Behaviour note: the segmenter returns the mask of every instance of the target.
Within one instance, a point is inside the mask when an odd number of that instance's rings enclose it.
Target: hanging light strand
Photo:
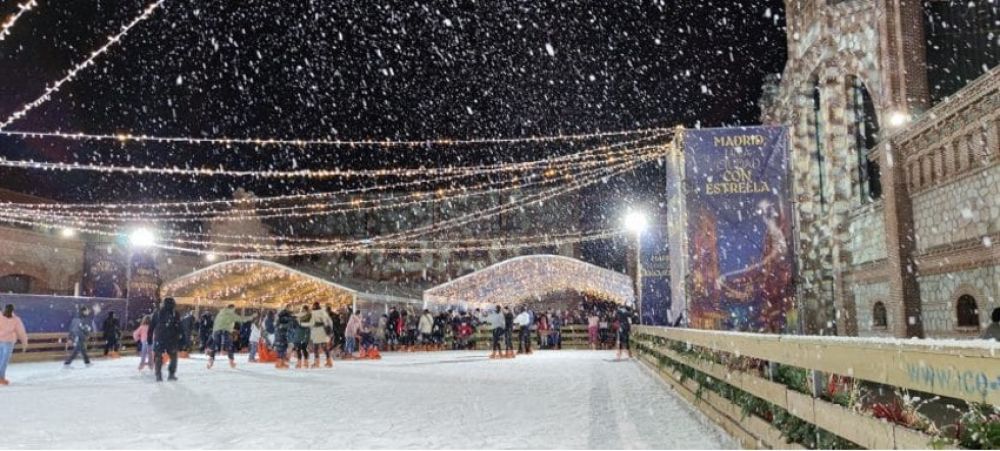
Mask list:
[[[672,133],[672,128],[657,127],[651,128],[601,132],[578,133],[515,137],[479,138],[454,139],[446,138],[437,138],[406,140],[372,139],[354,140],[348,139],[310,138],[300,139],[274,138],[189,137],[123,133],[109,134],[51,131],[2,130],[0,135],[37,139],[44,138],[54,138],[70,140],[111,141],[124,143],[139,142],[203,145],[207,144],[228,146],[237,145],[251,145],[261,147],[281,146],[292,147],[322,146],[367,148],[436,147],[500,144],[511,144],[579,141],[626,136]]]
[[[10,29],[11,29],[22,15],[37,6],[37,0],[29,0],[17,5],[18,11],[10,16],[9,16],[7,20],[0,24],[0,41],[4,41],[11,33]]]
[[[59,90],[63,85],[75,79],[78,73],[95,64],[95,60],[121,41],[136,25],[150,17],[162,4],[165,0],[157,0],[144,8],[143,12],[126,25],[116,34],[110,37],[106,43],[91,53],[86,59],[72,67],[65,76],[49,86],[40,97],[24,105],[0,123],[0,131],[21,118],[34,109],[50,100],[53,94]]]

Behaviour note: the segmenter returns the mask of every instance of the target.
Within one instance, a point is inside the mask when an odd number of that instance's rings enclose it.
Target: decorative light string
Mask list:
[[[154,209],[182,208],[187,211],[192,208],[208,206],[240,206],[250,204],[264,204],[300,200],[323,199],[348,194],[357,194],[441,183],[458,179],[501,172],[508,164],[496,164],[467,167],[468,171],[425,180],[418,180],[328,192],[231,199],[223,199],[196,201],[176,201],[149,203],[136,202],[124,203],[25,203],[4,202],[0,205],[12,208],[48,210],[98,209],[104,210],[137,208],[146,211]],[[599,152],[631,146],[659,136],[644,138],[596,147],[576,153],[529,162],[534,166],[551,166],[557,168],[567,162],[595,160],[608,155],[612,157],[623,156],[635,150],[628,149],[599,156],[594,156]]]
[[[513,137],[452,139],[448,138],[435,138],[411,140],[371,139],[356,140],[346,139],[313,138],[303,139],[273,138],[190,137],[123,133],[113,134],[99,134],[78,132],[6,130],[0,131],[0,135],[15,136],[26,138],[53,138],[73,140],[114,141],[125,143],[134,142],[170,143],[196,145],[210,144],[228,146],[236,145],[304,147],[311,146],[355,147],[363,148],[378,147],[388,148],[397,147],[422,147],[509,144],[578,141],[623,136],[672,133],[673,128],[653,128],[600,132]]]
[[[543,193],[512,201],[497,207],[402,232],[394,233],[370,239],[348,241],[343,244],[312,247],[295,247],[285,246],[272,250],[251,252],[241,251],[215,251],[210,248],[216,246],[233,247],[235,243],[224,243],[205,241],[170,239],[166,242],[183,244],[177,245],[157,242],[155,246],[165,249],[198,254],[214,254],[231,257],[275,257],[346,252],[361,252],[367,250],[371,252],[408,252],[427,253],[426,249],[389,249],[377,247],[399,243],[413,242],[413,238],[430,233],[439,233],[472,222],[481,220],[532,204],[536,204],[595,183],[633,168],[636,164],[630,164],[609,175],[578,181],[560,189],[550,190]],[[7,222],[38,227],[72,227],[74,224],[56,223],[0,215],[0,222]],[[102,229],[76,226],[83,232],[107,236],[119,236],[119,233]],[[270,246],[248,245],[251,248],[267,248]],[[200,246],[196,248],[189,247],[190,243]]]
[[[407,195],[348,200],[339,202],[320,203],[312,202],[307,204],[276,207],[259,207],[222,210],[138,213],[130,211],[86,211],[50,210],[44,209],[45,204],[37,204],[40,208],[21,208],[0,204],[0,211],[15,214],[38,215],[52,219],[77,220],[91,219],[101,221],[130,221],[139,220],[165,222],[237,221],[283,217],[313,217],[339,213],[343,214],[371,211],[400,209],[424,204],[453,202],[460,199],[500,194],[504,192],[548,184],[569,175],[572,170],[576,176],[592,173],[596,169],[589,169],[596,165],[606,167],[618,160],[610,156],[605,160],[576,163],[572,166],[568,165],[561,169],[550,168],[543,174],[528,174],[525,180],[495,180],[470,186],[414,192]],[[628,158],[637,159],[649,156],[657,150],[656,145],[635,150]]]
[[[72,227],[88,233],[95,233],[107,236],[117,236],[116,226],[85,220],[74,220],[68,221],[62,218],[42,216],[47,220],[46,225],[56,227]],[[231,247],[235,246],[251,248],[255,250],[285,250],[287,246],[281,245],[254,243],[247,243],[249,236],[234,236],[237,243],[173,238],[167,240],[184,245],[194,245],[210,247],[215,246],[222,246]],[[610,168],[604,168],[603,173],[588,174],[582,177],[584,183],[591,183],[595,180],[633,168],[639,164],[635,162],[626,162]],[[11,221],[20,220],[22,224],[31,225],[34,218],[38,218],[38,214],[21,214],[6,212],[1,212],[0,220],[6,219]],[[220,237],[216,235],[182,231],[166,231],[172,236],[208,236],[214,238]],[[533,195],[537,197],[542,196],[546,199],[565,192],[565,189],[555,188]],[[326,244],[344,245],[352,243],[356,245],[365,241],[328,240]],[[527,202],[532,199],[526,196],[525,200],[517,199],[505,204],[517,206],[519,202]],[[272,242],[283,240],[290,237],[268,237],[260,239]],[[387,239],[382,240],[388,243],[401,242],[398,240],[391,240]],[[440,223],[435,226],[442,227],[446,224]],[[419,228],[412,231],[419,232]]]
[[[0,24],[0,41],[4,41],[11,33],[10,30],[21,16],[28,11],[37,6],[36,0],[29,0],[18,5],[18,11],[12,15],[2,24]]]
[[[59,90],[61,86],[75,79],[78,73],[94,64],[95,59],[105,53],[116,44],[134,27],[151,16],[153,12],[161,6],[164,0],[158,0],[146,6],[141,14],[126,25],[116,34],[110,37],[106,43],[91,53],[86,59],[72,67],[65,76],[49,86],[39,98],[24,105],[18,110],[11,114],[7,119],[0,123],[0,130],[4,129],[12,123],[25,116],[28,112],[50,100],[52,95]]]

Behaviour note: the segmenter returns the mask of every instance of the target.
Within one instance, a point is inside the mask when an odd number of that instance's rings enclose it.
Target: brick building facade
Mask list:
[[[1000,70],[983,70],[997,65],[995,27],[1000,16],[995,5],[979,2],[860,0],[787,0],[788,60],[783,74],[763,90],[762,122],[788,124],[791,136],[800,282],[798,294],[806,332],[858,335],[961,337],[974,335],[988,322],[989,312],[1000,304],[1000,228],[1000,163],[997,120],[1000,103]]]

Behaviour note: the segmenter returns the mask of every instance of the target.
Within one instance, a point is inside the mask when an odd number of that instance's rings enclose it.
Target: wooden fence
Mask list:
[[[712,379],[723,382],[729,391],[748,394],[838,437],[863,447],[877,449],[901,449],[924,448],[931,446],[934,437],[916,430],[876,418],[867,413],[828,401],[815,392],[808,394],[777,382],[768,373],[775,363],[806,370],[813,376],[813,388],[820,374],[830,374],[977,403],[1000,404],[1000,344],[925,341],[921,340],[867,340],[855,338],[767,335],[642,326],[637,326],[634,333],[640,359],[652,367],[669,383],[740,441],[744,447],[780,448],[796,447],[769,421],[747,413],[747,409],[716,393],[706,390]],[[754,368],[742,368],[734,361],[754,362]],[[702,379],[686,377],[694,373],[702,375]]]

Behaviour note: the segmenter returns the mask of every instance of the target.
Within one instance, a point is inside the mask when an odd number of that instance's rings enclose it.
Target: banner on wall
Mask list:
[[[128,309],[130,318],[140,318],[144,315],[151,313],[154,309],[161,283],[159,273],[154,256],[146,252],[133,252],[130,259],[130,265],[128,279]]]
[[[683,133],[684,163],[684,206],[686,214],[687,254],[687,286],[689,326],[699,328],[773,332],[785,331],[787,323],[786,318],[794,304],[791,198],[789,190],[788,145],[787,130],[783,127],[745,127],[737,128],[689,130]]]
[[[125,252],[118,245],[111,243],[98,243],[88,242],[85,248],[84,257],[85,263],[82,287],[82,296],[105,298],[125,298],[127,289],[127,273]]]
[[[639,260],[641,268],[640,276],[642,324],[653,325],[670,325],[671,294],[670,279],[670,258],[665,225],[658,224],[641,234],[640,242],[640,253]]]

